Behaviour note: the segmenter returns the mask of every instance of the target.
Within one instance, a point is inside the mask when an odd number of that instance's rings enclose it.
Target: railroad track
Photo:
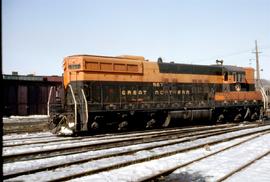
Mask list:
[[[182,130],[183,131],[190,131],[194,130],[194,127],[189,127],[187,128],[170,128],[165,131],[162,129],[151,130],[141,131],[135,131],[119,133],[110,133],[102,134],[87,136],[78,136],[74,137],[68,136],[67,137],[63,136],[57,136],[50,133],[44,133],[30,134],[20,135],[22,134],[16,135],[4,135],[3,140],[4,138],[3,145],[6,147],[13,146],[17,146],[27,144],[27,145],[32,144],[43,143],[47,143],[57,141],[61,141],[77,139],[77,140],[89,138],[93,139],[102,138],[104,139],[114,137],[122,137],[137,136],[142,134],[144,135],[148,135],[158,133],[162,133],[172,131]],[[224,125],[206,126],[197,126],[198,129],[201,128],[209,129],[214,128],[219,128],[233,126],[237,126],[237,124],[222,124]]]
[[[259,155],[250,161],[249,161],[246,163],[245,163],[229,173],[222,177],[217,180],[217,182],[220,182],[225,180],[231,177],[240,171],[246,168],[254,163],[259,160],[266,156],[268,156],[270,154],[270,150],[267,150],[267,151]]]
[[[206,128],[200,127],[200,131],[198,128],[181,129],[168,132],[163,132],[161,136],[158,136],[156,132],[146,133],[145,136],[138,134],[134,136],[134,140],[129,136],[132,139],[129,141],[139,141],[138,143],[128,142],[124,140],[124,146],[122,141],[118,141],[125,139],[128,135],[123,134],[122,136],[107,136],[106,140],[113,142],[115,140],[120,143],[122,142],[122,145],[115,147],[99,148],[98,145],[95,145],[98,149],[93,150],[86,146],[80,146],[80,148],[84,147],[88,150],[68,152],[69,154],[63,158],[63,153],[59,153],[59,155],[45,156],[40,157],[40,152],[35,154],[39,157],[35,159],[35,155],[28,155],[28,157],[18,157],[12,159],[18,162],[14,162],[4,156],[4,180],[33,180],[38,179],[39,181],[56,180],[67,180],[75,178],[82,177],[86,175],[90,175],[94,176],[105,171],[121,169],[126,167],[168,157],[181,153],[201,148],[207,145],[216,145],[223,142],[232,140],[239,140],[245,137],[249,138],[256,137],[270,130],[270,126],[267,125],[258,127],[257,123],[252,125],[223,127],[219,126],[219,128],[212,127]],[[165,174],[158,174],[157,176],[153,176],[148,179],[156,178]],[[78,168],[84,168],[87,170],[75,170]],[[102,141],[100,136],[97,141]],[[102,143],[103,147],[106,143]]]
[[[45,133],[27,134],[29,133],[22,135],[23,134],[4,135],[3,138],[4,139],[3,144],[6,147],[13,146],[17,146],[27,144],[46,143],[56,141],[72,140],[72,137],[69,136],[65,138],[64,136],[57,136],[52,134],[48,132],[43,132]],[[154,129],[142,131],[134,131],[119,133],[112,133],[101,134],[89,136],[77,136],[73,139],[89,138],[93,139],[100,138],[104,138],[102,139],[108,138],[115,137],[116,134],[118,138],[121,137],[137,136],[143,134],[143,135],[147,135],[161,133],[173,131],[193,131],[203,129],[222,128],[240,125],[238,124],[218,124],[220,125],[206,126],[198,126],[173,128],[169,128],[164,131],[164,129]]]
[[[197,138],[201,138],[238,130],[241,129],[245,129],[258,126],[255,124],[251,124],[253,125],[241,126],[225,125],[200,127],[184,129],[175,129],[167,131],[163,131],[143,133],[135,133],[129,134],[108,136],[102,137],[70,138],[50,139],[49,140],[36,142],[31,146],[27,141],[17,145],[6,145],[4,142],[3,157],[4,163],[15,161],[20,161],[32,159],[38,159],[45,158],[53,156],[58,156],[77,153],[85,152],[90,150],[94,151],[103,149],[107,149],[131,145],[161,141],[167,140],[165,142],[169,145],[179,142],[193,140]],[[167,142],[170,138],[171,142]]]
[[[151,180],[158,181],[170,181],[174,179],[164,180],[164,176],[166,176],[174,172],[175,170],[183,168],[189,165],[191,166],[192,164],[197,162],[197,163],[205,159],[211,158],[213,156],[219,154],[223,152],[234,148],[240,145],[251,141],[263,135],[270,134],[270,130],[268,131],[256,134],[243,140],[239,142],[229,146],[213,152],[209,154],[195,159],[179,165],[174,166],[174,167],[155,174],[151,176],[147,176],[147,177],[141,180],[142,181],[147,181]],[[220,182],[225,180],[231,176],[250,165],[256,161],[269,154],[270,152],[270,149],[263,153],[263,154],[256,157],[250,161],[246,163],[245,163],[234,170],[225,175],[220,178],[213,180],[219,182]],[[199,179],[201,178],[196,178]]]

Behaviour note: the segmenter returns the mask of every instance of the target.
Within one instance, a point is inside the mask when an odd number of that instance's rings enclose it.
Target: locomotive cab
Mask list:
[[[227,66],[222,66],[223,76],[223,81],[222,90],[223,92],[238,91],[249,91],[252,87],[251,85],[250,87],[246,80],[246,73],[244,68],[233,66],[229,66],[225,65]],[[253,90],[254,92],[254,89]]]

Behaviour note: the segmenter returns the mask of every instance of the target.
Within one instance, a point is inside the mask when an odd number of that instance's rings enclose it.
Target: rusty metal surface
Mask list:
[[[216,92],[215,95],[215,100],[218,101],[235,101],[233,100],[240,101],[245,101],[245,100],[249,101],[258,100],[262,100],[262,96],[260,92],[258,91],[252,91],[246,92],[248,91],[243,92],[239,92],[235,91],[237,92]]]

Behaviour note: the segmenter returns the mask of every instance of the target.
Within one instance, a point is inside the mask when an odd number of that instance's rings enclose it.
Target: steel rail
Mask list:
[[[145,178],[139,181],[144,182],[154,180],[154,181],[159,178],[163,176],[166,176],[170,174],[174,171],[183,167],[185,167],[195,162],[197,162],[212,156],[225,151],[235,147],[252,140],[266,134],[270,133],[270,131],[264,131],[264,133],[262,134],[257,135],[251,138],[249,138],[231,146],[224,148],[212,153],[196,159],[188,162],[184,164],[179,165],[174,167],[158,173],[158,174],[153,175],[149,177],[145,177]],[[223,178],[219,180],[217,181],[222,181],[223,179]]]
[[[261,155],[257,156],[257,157],[245,164],[237,168],[231,172],[221,178],[216,181],[219,182],[223,181],[237,173],[242,170],[246,168],[255,162],[266,156],[270,154],[270,150],[266,152]]]

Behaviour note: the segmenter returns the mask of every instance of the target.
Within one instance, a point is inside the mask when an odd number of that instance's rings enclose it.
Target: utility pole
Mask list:
[[[261,52],[258,52],[257,40],[255,40],[255,52],[254,52],[256,56],[256,88],[259,88],[260,84],[260,75],[259,60],[259,53]]]

